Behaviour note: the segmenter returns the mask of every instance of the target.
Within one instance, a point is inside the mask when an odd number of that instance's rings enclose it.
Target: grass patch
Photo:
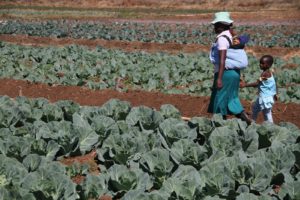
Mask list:
[[[128,18],[145,17],[150,15],[154,17],[157,16],[166,16],[183,15],[213,13],[218,11],[216,10],[210,10],[204,9],[206,10],[190,9],[180,9],[160,8],[156,9],[152,8],[82,8],[60,7],[33,6],[6,5],[0,7],[0,13],[4,14],[8,14],[14,16],[31,16],[29,17],[36,16],[53,16],[53,13],[59,17],[60,16],[65,17],[77,15],[96,17],[102,17],[106,16],[111,17]]]

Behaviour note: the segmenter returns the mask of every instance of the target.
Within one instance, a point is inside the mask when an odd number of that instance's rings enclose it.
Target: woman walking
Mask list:
[[[226,119],[228,115],[234,115],[242,120],[247,122],[248,125],[251,124],[251,120],[246,114],[238,96],[239,89],[240,75],[240,71],[238,65],[234,68],[226,66],[226,59],[227,51],[230,47],[232,43],[232,35],[230,30],[232,26],[233,21],[230,17],[229,12],[219,12],[215,14],[215,19],[211,22],[214,26],[214,30],[217,35],[215,42],[212,46],[210,54],[210,59],[214,65],[214,80],[210,102],[208,109],[208,113],[221,113],[224,119]]]

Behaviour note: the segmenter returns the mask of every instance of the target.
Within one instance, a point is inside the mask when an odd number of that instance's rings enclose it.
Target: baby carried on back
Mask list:
[[[225,35],[222,35],[218,37],[223,37],[227,39],[230,45],[230,46],[227,50],[226,54],[225,67],[227,69],[243,69],[247,67],[248,65],[248,58],[244,49],[245,45],[249,40],[249,35],[242,35],[237,37],[233,37],[233,43],[229,38],[229,37]],[[210,59],[213,64],[217,64],[217,66],[219,61],[218,56],[220,55],[213,55],[219,52],[217,52],[211,51],[210,55]]]

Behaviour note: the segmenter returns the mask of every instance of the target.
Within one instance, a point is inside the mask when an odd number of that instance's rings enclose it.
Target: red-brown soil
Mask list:
[[[43,97],[48,99],[49,101],[54,102],[65,99],[74,101],[82,105],[100,106],[112,98],[118,98],[118,99],[130,102],[132,106],[144,105],[159,110],[161,105],[166,104],[171,104],[178,108],[182,115],[188,117],[200,116],[211,117],[211,115],[206,112],[209,100],[209,97],[205,97],[186,95],[176,95],[164,94],[157,92],[136,91],[120,92],[113,90],[91,90],[84,87],[72,86],[49,86],[45,84],[34,84],[24,81],[5,79],[0,79],[0,95],[7,95],[13,98],[20,96],[25,96],[31,98]],[[284,122],[290,122],[296,124],[300,129],[300,119],[299,115],[300,111],[300,105],[292,103],[286,104],[278,102],[274,105],[273,114],[275,123]],[[242,101],[246,111],[251,115],[251,103],[246,101]],[[257,122],[262,123],[262,115]]]
[[[88,164],[89,166],[89,171],[91,174],[98,175],[100,172],[96,159],[96,155],[97,155],[95,150],[92,150],[90,153],[80,156],[65,158],[59,162],[67,166],[69,166],[77,162],[81,164]],[[71,177],[72,181],[77,184],[79,184],[83,182],[85,178],[85,176],[78,174],[77,176]],[[112,197],[108,195],[104,195],[100,197],[99,196],[99,200],[112,200]]]
[[[204,20],[207,22],[211,21],[213,14],[216,10],[223,10],[230,11],[235,23],[239,22],[247,24],[255,24],[259,23],[264,24],[281,23],[299,23],[300,17],[300,4],[298,0],[291,0],[287,1],[277,0],[272,1],[266,0],[253,0],[249,1],[231,0],[203,0],[199,1],[193,0],[166,0],[162,1],[158,0],[78,0],[58,0],[54,1],[44,0],[12,0],[8,1],[4,0],[0,0],[0,6],[4,8],[12,8],[15,10],[31,9],[37,11],[58,9],[56,11],[74,10],[79,11],[96,10],[109,12],[111,14],[106,17],[102,15],[93,16],[66,14],[61,15],[57,14],[47,14],[37,15],[25,14],[21,16],[8,12],[0,16],[0,18],[36,19],[65,19],[88,20],[107,19],[124,17],[133,20],[170,20],[176,22],[183,21],[195,23]]]
[[[71,166],[72,165],[76,162],[83,164],[84,163],[89,165],[89,172],[96,175],[100,173],[100,169],[99,169],[97,164],[95,160],[96,155],[96,151],[94,150],[89,153],[81,156],[71,157],[63,159],[60,161],[61,163],[67,166]],[[84,179],[86,177],[79,174],[77,176],[71,177],[73,182],[80,184]]]

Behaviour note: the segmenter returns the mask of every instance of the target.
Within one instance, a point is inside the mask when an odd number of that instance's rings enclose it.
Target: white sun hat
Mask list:
[[[230,17],[230,16],[229,12],[218,12],[216,13],[215,14],[215,19],[210,23],[214,24],[220,22],[220,23],[229,24],[233,23],[233,21]]]

